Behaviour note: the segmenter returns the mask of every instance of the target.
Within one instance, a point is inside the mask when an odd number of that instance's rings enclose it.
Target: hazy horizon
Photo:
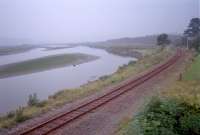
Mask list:
[[[14,39],[10,42],[33,43],[68,43],[94,41],[100,41],[117,38],[126,37],[136,37],[154,34],[164,33],[178,34],[182,33],[187,26],[191,18],[200,16],[199,6],[200,6],[199,0],[153,0],[149,1],[145,0],[104,0],[83,0],[85,1],[77,0],[42,0],[44,1],[36,0],[0,0],[0,15],[1,19],[0,26],[0,45],[7,39]]]

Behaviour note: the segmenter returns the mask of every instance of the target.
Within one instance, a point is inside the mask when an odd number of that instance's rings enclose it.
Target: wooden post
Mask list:
[[[179,74],[179,79],[177,80],[182,81],[182,73]]]

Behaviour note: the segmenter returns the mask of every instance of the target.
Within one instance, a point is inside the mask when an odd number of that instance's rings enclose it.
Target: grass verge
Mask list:
[[[198,55],[194,60],[194,62],[188,70],[184,75],[184,79],[187,80],[199,80],[200,82],[200,55]]]

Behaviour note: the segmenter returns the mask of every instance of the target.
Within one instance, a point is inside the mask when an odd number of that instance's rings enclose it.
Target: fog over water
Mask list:
[[[49,43],[74,42],[95,41],[104,40],[112,38],[143,36],[141,35],[155,34],[163,32],[170,33],[182,33],[191,18],[199,16],[199,0],[0,0],[0,15],[1,19],[0,24],[0,45],[14,44],[17,43]]]

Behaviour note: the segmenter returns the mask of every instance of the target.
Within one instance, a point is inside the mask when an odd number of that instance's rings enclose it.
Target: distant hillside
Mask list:
[[[146,36],[144,37],[140,37],[132,38],[128,37],[117,39],[107,40],[106,42],[110,43],[125,44],[142,44],[146,45],[144,44],[148,45],[146,44],[153,45],[156,43],[156,36]]]
[[[31,41],[27,39],[12,38],[4,38],[0,37],[0,46],[13,46],[20,45],[28,43],[32,42]]]
[[[157,35],[149,35],[151,36],[138,37],[132,38],[128,37],[116,39],[113,39],[101,42],[89,43],[87,43],[83,44],[92,47],[103,49],[107,51],[108,52],[118,55],[122,56],[126,56],[140,58],[144,55],[138,50],[141,49],[151,49],[155,47],[156,45],[157,39]],[[169,35],[169,38],[172,42],[172,44],[176,44],[176,43],[180,38],[180,36],[178,35]]]
[[[118,46],[127,46],[144,47],[151,47],[156,45],[157,35],[148,35],[150,36],[138,37],[128,37],[116,39],[113,39],[105,41],[92,43],[88,43],[88,44],[101,47]],[[171,43],[174,43],[181,37],[178,35],[169,35],[169,39],[173,42]]]

